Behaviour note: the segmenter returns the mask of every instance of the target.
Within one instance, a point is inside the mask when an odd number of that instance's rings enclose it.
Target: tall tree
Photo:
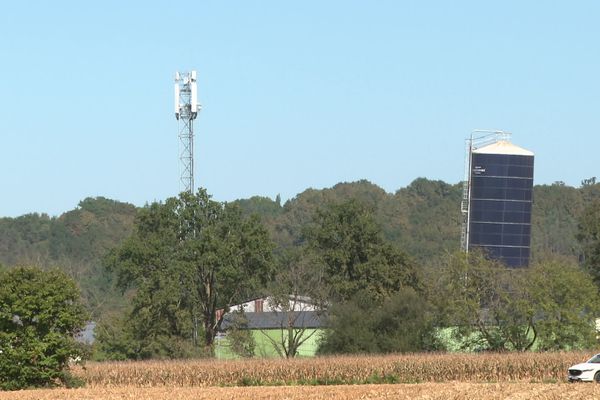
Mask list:
[[[116,272],[119,285],[124,289],[133,285],[136,289],[136,307],[131,317],[147,319],[144,325],[148,328],[160,325],[160,329],[178,336],[185,336],[184,329],[195,344],[202,331],[204,347],[212,353],[213,342],[223,317],[216,311],[248,296],[263,285],[271,277],[273,270],[271,258],[272,246],[265,229],[256,217],[244,218],[237,207],[213,201],[205,190],[201,189],[195,194],[183,193],[177,198],[171,198],[162,203],[155,203],[141,210],[136,220],[134,234],[109,258],[108,267]]]
[[[334,298],[343,301],[348,300],[359,291],[369,293],[374,299],[381,299],[405,286],[418,288],[420,284],[414,264],[407,255],[384,240],[380,227],[375,222],[372,210],[355,200],[352,200],[337,204],[331,204],[317,211],[313,224],[307,230],[306,235],[309,247],[316,253],[324,267],[324,280],[332,289]]]

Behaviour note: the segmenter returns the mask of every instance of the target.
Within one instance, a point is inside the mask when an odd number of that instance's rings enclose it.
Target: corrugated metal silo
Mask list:
[[[533,184],[534,154],[505,140],[500,141],[472,150],[470,156],[470,188],[468,218],[468,240],[467,249],[477,247],[484,249],[490,256],[503,262],[510,267],[525,267],[529,265]]]

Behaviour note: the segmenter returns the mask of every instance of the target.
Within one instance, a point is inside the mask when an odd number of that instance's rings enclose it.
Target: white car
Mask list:
[[[587,381],[594,381],[600,384],[600,354],[596,354],[590,359],[584,363],[579,364],[572,366],[568,369],[568,382]]]

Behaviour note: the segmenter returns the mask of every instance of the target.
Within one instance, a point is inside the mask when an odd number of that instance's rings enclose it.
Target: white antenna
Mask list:
[[[179,123],[180,154],[181,172],[180,181],[181,191],[185,191],[193,194],[194,190],[194,146],[193,121],[196,117],[201,107],[198,103],[197,98],[196,70],[189,72],[176,72],[175,77],[174,91],[175,97],[175,116]]]

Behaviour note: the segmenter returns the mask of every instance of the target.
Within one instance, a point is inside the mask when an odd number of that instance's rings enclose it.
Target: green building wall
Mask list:
[[[278,343],[281,342],[282,329],[269,329],[267,330],[251,330],[254,340],[256,345],[254,355],[259,358],[275,358],[280,357],[269,337]],[[316,353],[320,339],[324,333],[324,329],[306,329],[303,337],[312,335],[300,346],[297,357],[314,357]],[[233,353],[231,350],[227,336],[216,340],[215,354],[217,359],[236,359],[240,357]],[[287,334],[287,332],[282,333]]]

